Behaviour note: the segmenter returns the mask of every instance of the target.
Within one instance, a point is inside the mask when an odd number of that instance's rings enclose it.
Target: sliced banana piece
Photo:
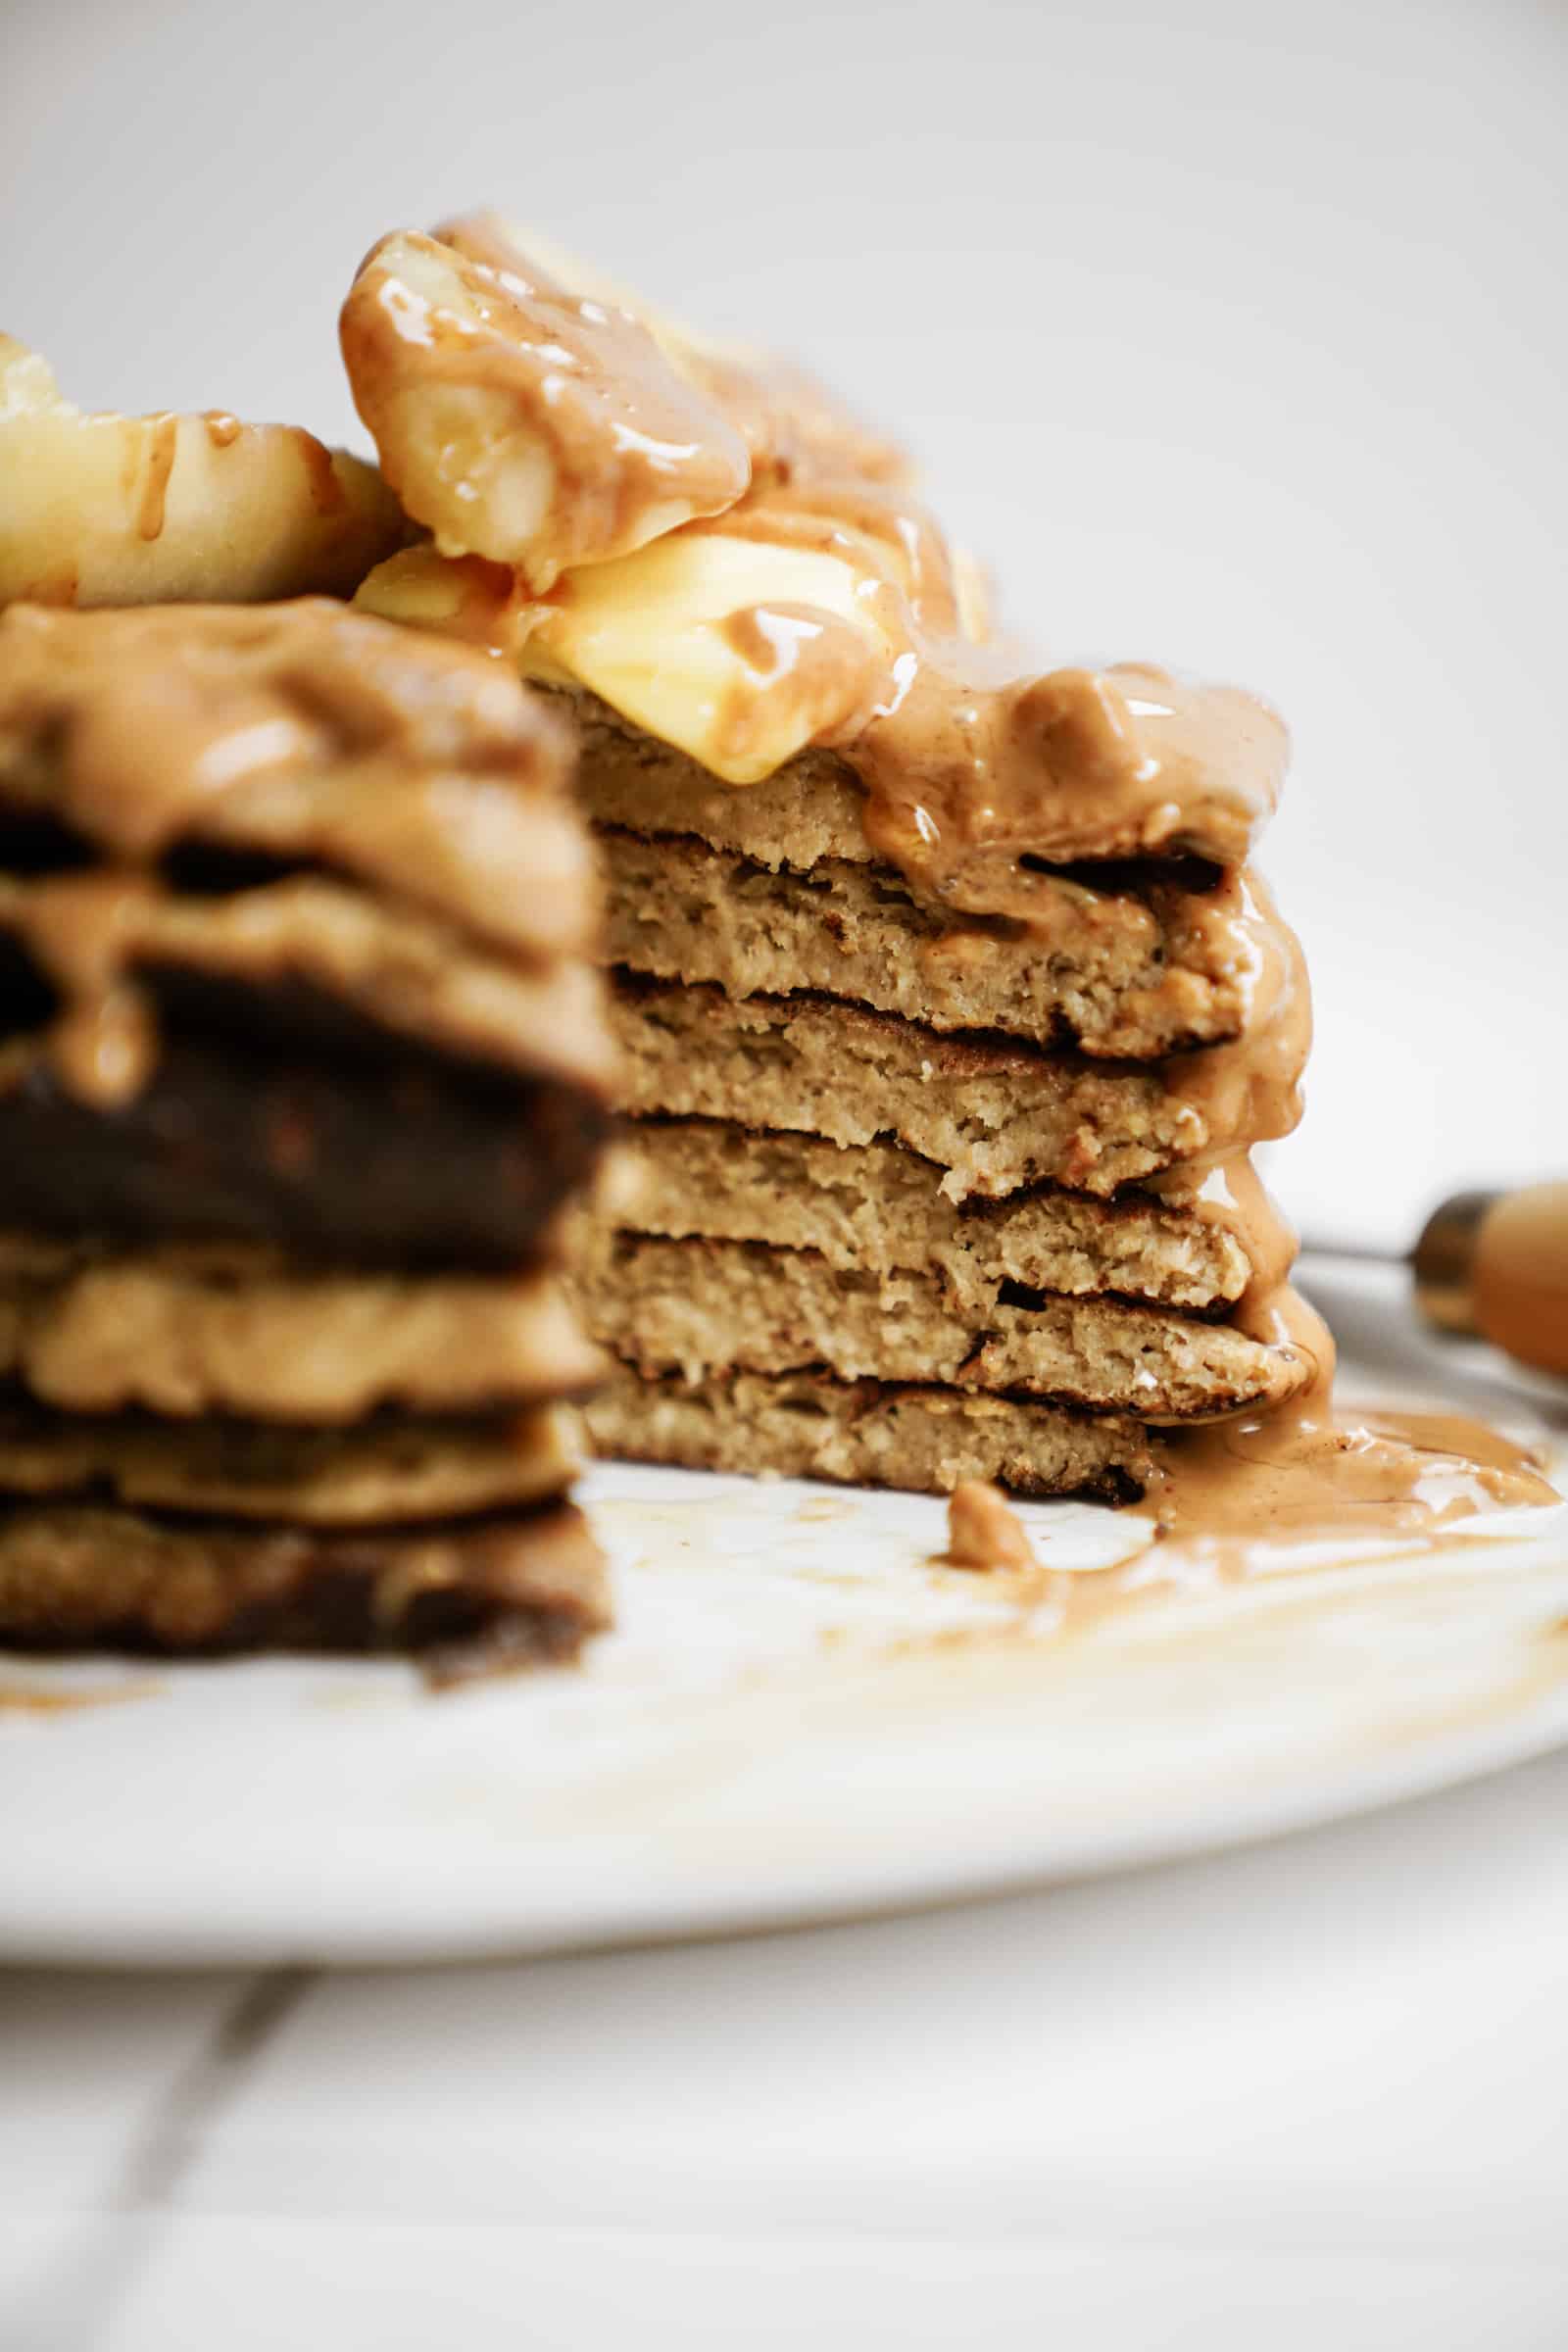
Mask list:
[[[829,741],[864,719],[886,686],[897,641],[879,624],[877,603],[860,595],[861,574],[841,557],[820,551],[697,532],[662,540],[626,559],[573,572],[523,645],[522,665],[534,676],[564,675],[590,689],[634,724],[686,752],[718,778],[736,784],[760,782],[809,743]]]
[[[720,513],[744,494],[752,475],[746,441],[724,414],[678,373],[645,326],[612,302],[571,292],[518,252],[465,252],[417,232],[394,232],[372,250],[351,287],[340,320],[343,355],[359,411],[376,443],[384,472],[413,515],[431,529],[442,554],[473,553],[516,567],[531,590],[542,594],[567,567],[620,558],[692,519]]]
[[[832,476],[877,483],[905,483],[910,475],[909,460],[899,446],[863,423],[807,371],[774,357],[701,332],[618,285],[583,262],[492,209],[445,221],[433,234],[467,260],[527,277],[536,267],[578,295],[630,317],[646,328],[674,371],[725,416],[747,444],[754,487]]]
[[[47,362],[10,337],[0,337],[0,605],[22,600],[87,607],[169,602],[256,602],[315,592],[350,595],[368,569],[407,538],[406,520],[376,470],[294,426],[244,423],[222,412],[143,416],[84,413],[62,399]]]
[[[620,559],[574,569],[544,600],[530,599],[505,567],[417,548],[396,557],[368,577],[356,602],[386,617],[490,644],[514,659],[524,677],[586,688],[642,729],[683,750],[716,777],[739,786],[762,780],[808,744],[834,741],[863,721],[890,686],[905,641],[885,587],[846,554],[730,535],[722,524],[693,526]]]

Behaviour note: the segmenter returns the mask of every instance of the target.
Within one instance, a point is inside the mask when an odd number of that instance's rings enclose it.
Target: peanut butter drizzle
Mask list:
[[[1226,1163],[1253,1144],[1283,1139],[1296,1129],[1303,1108],[1299,1085],[1311,1044],[1310,991],[1299,943],[1279,915],[1267,886],[1253,868],[1227,871],[1217,889],[1199,901],[1198,922],[1215,931],[1242,983],[1244,1015],[1236,1038],[1165,1058],[1160,1071],[1165,1088],[1191,1109],[1202,1127],[1204,1142],[1185,1159],[1179,1182],[1187,1182]],[[1251,1208],[1272,1206],[1249,1194]]]
[[[302,428],[298,428],[297,441],[308,478],[312,504],[318,514],[325,516],[340,513],[347,503],[345,490],[338,474],[333,452],[315,436]]]
[[[1159,1479],[1140,1508],[1153,1520],[1161,1542],[1151,1558],[1152,1571],[1162,1578],[1204,1570],[1217,1581],[1240,1582],[1263,1569],[1292,1565],[1291,1550],[1305,1551],[1304,1568],[1316,1564],[1315,1546],[1331,1542],[1342,1560],[1363,1545],[1415,1544],[1434,1551],[1473,1534],[1469,1523],[1492,1512],[1555,1505],[1562,1499],[1544,1473],[1544,1458],[1468,1416],[1392,1410],[1337,1414],[1328,1385],[1276,1413],[1214,1423],[1174,1438]]]
[[[1544,1457],[1467,1416],[1377,1408],[1342,1414],[1335,1407],[1335,1345],[1327,1326],[1312,1307],[1281,1278],[1255,1281],[1233,1319],[1245,1332],[1304,1358],[1311,1375],[1297,1396],[1267,1412],[1252,1411],[1164,1435],[1151,1485],[1138,1510],[1154,1522],[1157,1544],[1123,1582],[1131,1590],[1156,1583],[1242,1582],[1260,1571],[1304,1570],[1320,1563],[1317,1547],[1332,1543],[1339,1564],[1362,1546],[1438,1549],[1472,1537],[1469,1521],[1495,1511],[1553,1505],[1562,1499],[1544,1474]]]
[[[1560,1505],[1561,1498],[1543,1473],[1540,1456],[1469,1417],[1432,1412],[1358,1410],[1339,1419],[1325,1391],[1316,1406],[1296,1405],[1182,1432],[1139,1513],[1154,1521],[1154,1540],[1129,1559],[1103,1569],[1064,1571],[1037,1558],[969,1560],[953,1545],[941,1564],[991,1568],[1018,1614],[1017,1629],[1073,1637],[1175,1595],[1304,1579],[1396,1556],[1419,1559],[1475,1545],[1488,1515]],[[989,1633],[954,1637],[966,1645],[997,1639]]]
[[[859,483],[901,482],[911,470],[906,452],[852,414],[808,371],[778,358],[723,347],[670,323],[621,290],[589,286],[583,292],[598,295],[597,308],[630,319],[647,331],[676,375],[709,402],[746,446],[752,487],[788,484],[806,475],[841,477]],[[529,237],[495,210],[481,210],[438,224],[432,236],[465,258],[528,281],[562,282],[529,253]]]
[[[808,714],[815,730],[842,725],[846,693],[852,694],[862,718],[881,691],[882,673],[877,658],[852,624],[817,607],[781,602],[739,610],[720,624],[721,632],[754,673],[745,686],[732,691],[720,711],[719,732],[726,756],[741,754],[768,727],[768,706],[776,696]]]
[[[146,420],[145,429],[146,469],[137,514],[137,533],[145,542],[157,541],[164,528],[168,485],[176,456],[179,418],[172,414],[164,414]]]
[[[493,869],[514,872],[522,841],[566,892],[581,894],[573,827],[550,828],[551,783],[566,757],[554,723],[527,705],[506,673],[458,649],[423,644],[414,664],[397,633],[323,599],[267,608],[155,608],[76,613],[17,605],[0,617],[0,736],[52,744],[35,808],[58,819],[116,863],[19,881],[0,875],[0,912],[62,1000],[48,1041],[60,1078],[80,1099],[109,1107],[135,1097],[157,1061],[156,1023],[134,976],[143,919],[161,888],[155,862],[172,843],[197,832],[217,803],[264,780],[280,789],[333,767],[337,786],[324,816],[308,797],[288,828],[294,857],[342,855],[345,863],[390,873],[411,899],[461,911],[466,929],[503,928],[509,903]],[[504,789],[524,780],[526,797]]]
[[[52,1057],[64,1083],[82,1101],[111,1108],[132,1099],[144,1088],[156,1059],[157,1040],[151,1012],[125,970],[134,943],[135,918],[147,896],[147,884],[122,874],[69,874],[35,884],[9,913],[11,925],[63,1002],[48,1035]]]
[[[1174,1169],[1151,1179],[1146,1187],[1167,1206],[1229,1230],[1239,1241],[1252,1268],[1250,1282],[1230,1319],[1250,1336],[1302,1352],[1301,1345],[1279,1327],[1280,1300],[1291,1298],[1286,1282],[1297,1252],[1296,1235],[1254,1172],[1249,1155],[1252,1145],[1289,1136],[1301,1116],[1300,1080],[1311,1042],[1310,993],[1298,941],[1280,918],[1260,875],[1246,869],[1227,873],[1216,891],[1204,897],[1201,920],[1219,927],[1243,976],[1244,1018],[1235,1039],[1169,1057],[1161,1065],[1161,1083],[1192,1114],[1195,1144]],[[1319,1327],[1304,1353],[1315,1361],[1328,1336]]]
[[[1379,1407],[1336,1412],[1333,1339],[1315,1311],[1284,1284],[1251,1310],[1256,1333],[1309,1355],[1313,1378],[1291,1403],[1163,1434],[1152,1481],[1136,1514],[1153,1522],[1154,1540],[1131,1559],[1102,1570],[1064,1572],[1038,1558],[1021,1524],[1008,1510],[1021,1551],[1006,1538],[990,1544],[991,1513],[952,1497],[947,1564],[989,1569],[1008,1579],[1006,1592],[1027,1624],[1079,1635],[1114,1616],[1155,1604],[1163,1593],[1247,1585],[1263,1578],[1298,1577],[1390,1555],[1433,1555],[1478,1542],[1477,1522],[1494,1513],[1559,1505],[1562,1499],[1544,1473],[1544,1455],[1464,1415]]]

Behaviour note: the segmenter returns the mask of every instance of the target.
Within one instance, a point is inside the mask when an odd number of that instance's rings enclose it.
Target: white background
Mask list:
[[[355,433],[335,352],[334,313],[359,255],[383,229],[496,200],[694,318],[794,350],[918,448],[945,515],[995,566],[1005,615],[1052,656],[1151,657],[1255,685],[1281,704],[1297,732],[1297,773],[1265,860],[1312,959],[1321,1029],[1307,1124],[1272,1172],[1303,1225],[1396,1241],[1446,1185],[1568,1168],[1568,1106],[1558,1094],[1568,821],[1561,713],[1568,308],[1563,299],[1568,16],[1528,0],[1065,7],[926,0],[754,7],[737,0],[484,0],[281,1],[241,11],[195,0],[11,0],[0,86],[0,160],[10,175],[0,312],[87,406],[220,405]]]

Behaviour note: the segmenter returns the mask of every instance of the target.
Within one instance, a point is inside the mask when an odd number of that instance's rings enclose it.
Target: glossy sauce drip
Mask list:
[[[1316,1375],[1303,1395],[1287,1406],[1164,1435],[1153,1480],[1136,1513],[1153,1522],[1155,1539],[1130,1560],[1102,1570],[1064,1572],[1036,1556],[1024,1527],[992,1489],[979,1488],[980,1510],[960,1487],[950,1501],[950,1543],[940,1564],[992,1571],[1027,1626],[1081,1634],[1110,1618],[1156,1604],[1161,1595],[1306,1576],[1394,1554],[1419,1557],[1475,1543],[1488,1516],[1556,1506],[1562,1499],[1545,1475],[1543,1454],[1465,1415],[1375,1408],[1335,1411],[1332,1341],[1311,1308],[1287,1290],[1278,1308],[1294,1345],[1317,1348]]]
[[[1020,678],[1009,659],[954,641],[914,649],[889,705],[845,752],[867,787],[866,831],[874,847],[936,896],[973,906],[956,888],[978,858],[1001,876],[1007,858],[1049,863],[1189,853],[1225,865],[1241,860],[1275,805],[1285,762],[1285,731],[1263,706],[1233,690],[1191,687],[1150,668],[1061,669]],[[1015,911],[993,888],[994,911]]]
[[[136,524],[138,536],[146,542],[157,541],[164,528],[168,486],[177,452],[179,419],[175,415],[166,414],[147,419],[145,427],[146,464],[138,503]]]
[[[313,506],[318,515],[326,516],[341,513],[346,504],[346,494],[337,470],[333,452],[311,433],[299,428],[297,442],[305,467]]]
[[[717,728],[727,756],[742,755],[760,729],[767,729],[769,702],[778,695],[819,726],[843,724],[846,699],[861,720],[881,689],[881,666],[858,630],[822,608],[780,603],[741,609],[721,623],[721,633],[746,663],[751,676],[725,698]]]
[[[1267,1415],[1248,1415],[1182,1434],[1169,1442],[1168,1462],[1142,1507],[1165,1538],[1210,1545],[1223,1563],[1242,1573],[1255,1545],[1319,1540],[1432,1538],[1482,1512],[1551,1504],[1561,1499],[1544,1475],[1544,1457],[1465,1416],[1377,1409],[1336,1413],[1331,1393],[1308,1392],[1308,1399]]]
[[[1201,918],[1223,926],[1229,949],[1244,966],[1243,1020],[1236,1038],[1169,1058],[1160,1066],[1163,1085],[1193,1115],[1195,1146],[1175,1168],[1152,1179],[1147,1188],[1170,1207],[1232,1232],[1252,1267],[1250,1281],[1230,1318],[1239,1328],[1270,1344],[1300,1347],[1280,1325],[1298,1245],[1295,1233],[1251,1167],[1250,1147],[1292,1134],[1301,1115],[1300,1082],[1311,1039],[1310,995],[1298,941],[1281,919],[1259,875],[1246,869],[1227,874]],[[1319,1324],[1304,1350],[1317,1362],[1333,1343]]]
[[[1154,1521],[1154,1539],[1131,1558],[1105,1569],[1063,1571],[1035,1555],[1021,1523],[1014,1522],[1028,1557],[1002,1544],[977,1554],[964,1534],[937,1564],[991,1570],[1017,1615],[1017,1630],[1082,1636],[1110,1620],[1154,1607],[1164,1598],[1303,1578],[1395,1557],[1417,1560],[1484,1542],[1487,1517],[1561,1505],[1537,1452],[1465,1416],[1376,1408],[1338,1416],[1322,1399],[1314,1406],[1243,1417],[1181,1433],[1139,1512]]]
[[[1148,1187],[1172,1210],[1236,1236],[1251,1267],[1250,1280],[1231,1315],[1255,1313],[1283,1290],[1297,1253],[1297,1235],[1258,1176],[1246,1150],[1228,1152],[1210,1166],[1184,1167]]]
[[[1342,1556],[1363,1544],[1417,1544],[1433,1547],[1467,1533],[1466,1523],[1492,1512],[1554,1504],[1560,1497],[1544,1474],[1544,1457],[1466,1416],[1378,1408],[1342,1413],[1335,1404],[1335,1343],[1317,1312],[1283,1282],[1245,1300],[1237,1321],[1258,1338],[1298,1353],[1312,1373],[1301,1392],[1285,1405],[1164,1435],[1156,1474],[1139,1509],[1154,1521],[1160,1543],[1150,1569],[1157,1577],[1201,1571],[1221,1580],[1240,1581],[1262,1565],[1277,1566],[1280,1549],[1332,1544]]]
[[[63,1082],[80,1101],[110,1108],[133,1099],[144,1088],[156,1059],[157,1036],[150,1010],[126,969],[147,886],[120,874],[71,874],[35,884],[7,919],[63,1002],[48,1035],[52,1057]]]

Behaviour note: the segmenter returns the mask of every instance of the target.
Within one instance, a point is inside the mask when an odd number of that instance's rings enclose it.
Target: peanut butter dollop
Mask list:
[[[945,1558],[947,1564],[978,1571],[1007,1570],[1030,1571],[1039,1565],[1023,1525],[999,1489],[984,1480],[965,1480],[953,1489],[948,1507],[949,1545]]]

